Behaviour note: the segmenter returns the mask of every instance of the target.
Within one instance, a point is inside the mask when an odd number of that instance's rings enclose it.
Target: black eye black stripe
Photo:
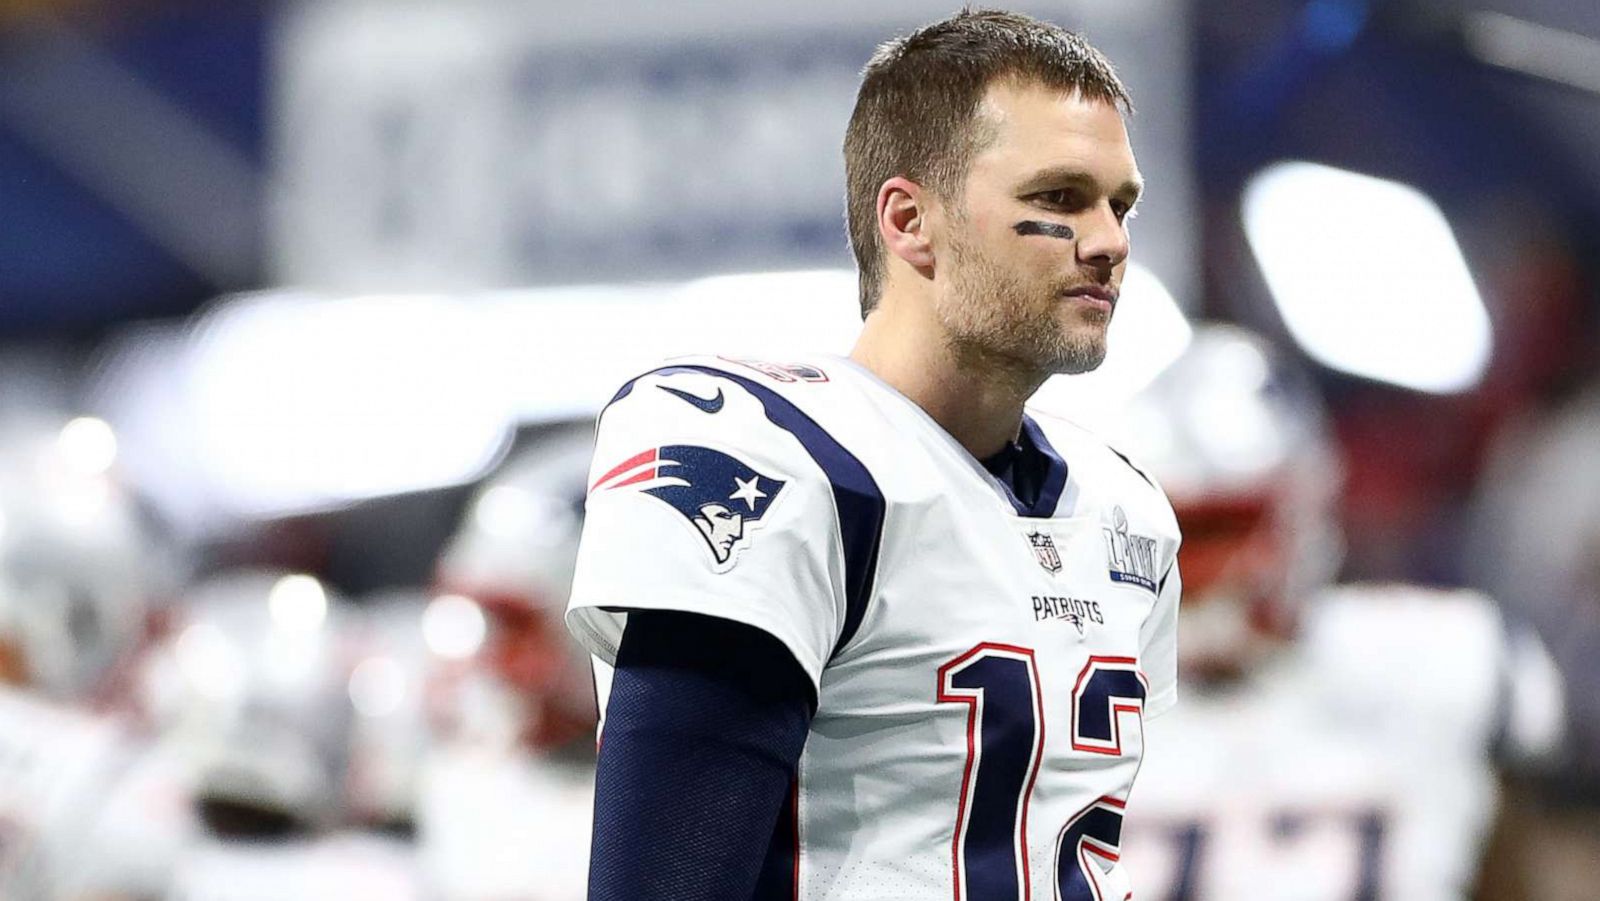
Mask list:
[[[1013,229],[1018,235],[1027,236],[1037,235],[1068,240],[1075,239],[1075,234],[1071,228],[1065,225],[1034,220],[1023,220],[1013,225]]]

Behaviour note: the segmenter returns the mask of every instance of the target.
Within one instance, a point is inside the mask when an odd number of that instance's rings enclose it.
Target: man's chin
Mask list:
[[[1096,310],[1071,309],[1066,316],[1058,316],[1054,345],[1050,350],[1050,371],[1062,374],[1082,374],[1098,368],[1104,360],[1107,352],[1107,337],[1111,316]]]
[[[1059,374],[1073,375],[1082,374],[1095,370],[1102,364],[1106,355],[1106,346],[1104,340],[1092,343],[1080,343],[1060,348],[1052,361],[1053,365],[1049,367],[1050,371]]]

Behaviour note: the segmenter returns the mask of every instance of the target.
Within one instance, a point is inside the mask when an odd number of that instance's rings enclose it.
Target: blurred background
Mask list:
[[[661,356],[708,349],[764,357],[847,352],[860,319],[843,221],[841,141],[861,66],[878,42],[954,11],[946,3],[814,1],[806,4],[344,0],[2,0],[0,21],[0,671],[14,687],[0,701],[0,895],[6,897],[581,898],[593,713],[590,684],[558,625],[582,510],[590,422],[617,384]],[[1092,418],[1139,391],[1186,348],[1201,320],[1253,329],[1326,410],[1329,515],[1343,539],[1324,580],[1484,591],[1508,634],[1532,636],[1553,659],[1562,700],[1543,753],[1511,756],[1497,742],[1461,750],[1498,772],[1500,825],[1471,837],[1474,878],[1436,897],[1600,899],[1600,300],[1600,6],[1581,0],[1085,0],[1014,6],[1082,31],[1116,62],[1139,108],[1129,127],[1148,186],[1107,372],[1045,389],[1062,413]],[[1200,882],[1160,889],[1152,897],[1211,897]],[[1117,336],[1159,354],[1118,353]]]

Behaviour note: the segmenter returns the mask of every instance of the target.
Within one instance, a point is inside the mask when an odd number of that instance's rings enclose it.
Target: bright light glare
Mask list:
[[[1500,13],[1480,11],[1466,15],[1464,35],[1469,50],[1487,63],[1600,94],[1600,41],[1575,32],[1553,28]]]
[[[510,389],[484,368],[485,343],[476,318],[467,305],[428,297],[367,297],[324,299],[285,295],[257,295],[232,300],[210,313],[197,331],[185,381],[199,455],[219,496],[238,511],[257,514],[306,509],[468,481],[493,463],[507,443],[511,422]]]
[[[493,371],[492,380],[522,393],[515,400],[522,421],[537,422],[577,414],[591,415],[604,406],[620,385],[668,357],[689,354],[720,354],[781,360],[814,353],[847,354],[861,327],[855,273],[848,270],[763,272],[718,276],[677,283],[539,289],[499,292],[474,307],[485,318],[484,341],[476,364],[480,371]]]
[[[103,477],[110,469],[117,457],[117,440],[110,426],[102,419],[82,417],[69,421],[57,435],[53,448],[41,447],[39,462],[40,470],[49,474],[50,486],[49,504],[53,514],[74,528],[85,532],[104,531],[106,520],[117,512],[111,508],[116,497],[113,483]]]
[[[353,670],[348,683],[348,690],[351,701],[358,713],[369,718],[376,718],[390,715],[400,708],[406,693],[406,675],[397,661],[387,656],[376,656],[364,660]]]
[[[459,660],[468,658],[475,654],[483,644],[487,634],[487,622],[480,605],[468,598],[457,595],[443,595],[431,600],[424,612],[422,622],[424,640],[430,650],[439,657]]]
[[[106,473],[115,461],[117,453],[117,441],[111,426],[101,419],[90,417],[81,417],[72,420],[63,427],[57,439],[57,447],[65,463],[73,471],[84,476],[96,476]]]
[[[118,525],[127,526],[120,521],[122,512],[113,505],[117,498],[115,486],[106,479],[81,476],[73,472],[61,472],[66,477],[54,479],[50,487],[51,495],[48,499],[49,514],[60,522],[84,534],[103,534]]]
[[[1253,178],[1243,195],[1244,224],[1248,240],[1290,334],[1309,355],[1331,368],[1417,390],[1438,393],[1455,393],[1475,386],[1488,365],[1492,341],[1490,320],[1442,211],[1426,195],[1409,186],[1311,163],[1276,163]]]
[[[789,356],[817,353],[847,354],[861,328],[857,273],[849,270],[763,272],[714,276],[694,280],[683,285],[674,299],[684,306],[682,314],[695,325],[694,334],[682,336],[682,348],[671,349],[676,353],[735,353],[780,361]]]
[[[216,626],[206,623],[197,623],[185,629],[178,638],[174,650],[178,667],[192,688],[200,694],[217,701],[226,701],[236,697],[243,691],[245,672],[238,656],[238,651]]]
[[[1078,375],[1056,375],[1045,382],[1029,403],[1037,408],[1092,427],[1115,415],[1133,397],[1183,354],[1192,339],[1193,329],[1165,285],[1150,271],[1132,263],[1126,274],[1108,333],[1106,358],[1096,370]]]
[[[321,626],[327,615],[327,596],[322,584],[312,576],[301,574],[294,574],[281,577],[270,590],[268,601],[270,614],[274,625],[286,631],[303,632],[315,631]]]

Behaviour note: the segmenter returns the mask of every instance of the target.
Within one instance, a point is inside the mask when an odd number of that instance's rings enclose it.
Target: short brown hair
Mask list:
[[[988,9],[967,10],[881,45],[867,64],[844,141],[849,239],[859,268],[860,296],[863,317],[877,304],[885,271],[885,259],[876,224],[876,200],[881,185],[890,178],[904,176],[947,198],[955,195],[974,155],[986,139],[974,117],[988,86],[1003,76],[1073,92],[1132,111],[1130,98],[1108,59],[1075,32],[1019,14]]]

